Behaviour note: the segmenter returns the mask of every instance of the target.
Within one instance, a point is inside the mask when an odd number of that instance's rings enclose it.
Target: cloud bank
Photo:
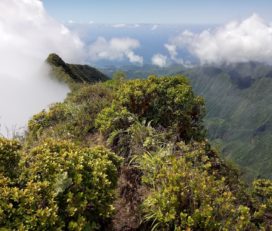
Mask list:
[[[257,15],[253,14],[252,16],[242,21],[234,21],[227,24],[214,30],[206,30],[199,34],[195,34],[188,31],[184,32],[170,40],[165,46],[170,54],[171,59],[177,62],[182,61],[177,58],[178,56],[179,50],[187,48],[191,54],[199,59],[202,64],[209,64],[232,63],[254,61],[263,62],[272,64],[272,25],[267,23]]]
[[[126,58],[127,59],[132,63],[134,63],[142,65],[143,63],[143,57],[136,54],[135,54],[134,50],[140,47],[140,44],[138,40],[130,38],[113,38],[109,40],[107,40],[103,37],[99,37],[94,43],[90,45],[89,50],[89,55],[90,59],[94,61],[101,60],[122,60]]]
[[[0,3],[0,102],[0,122],[1,126],[0,133],[5,133],[5,126],[11,131],[14,126],[19,127],[24,126],[33,114],[38,112],[49,104],[63,99],[68,92],[68,88],[57,82],[52,80],[49,75],[49,69],[45,66],[44,61],[49,53],[56,52],[69,62],[81,62],[84,58],[83,45],[79,38],[71,33],[67,28],[50,17],[46,12],[41,1],[35,0],[1,0]]]

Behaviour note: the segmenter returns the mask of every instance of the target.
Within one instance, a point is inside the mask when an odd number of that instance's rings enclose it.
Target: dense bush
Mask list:
[[[18,173],[17,171],[17,167],[19,162],[19,153],[21,146],[19,142],[14,140],[10,140],[3,138],[0,137],[0,174],[4,175],[7,177],[11,178],[15,177]]]
[[[94,85],[83,85],[79,88],[71,92],[63,103],[59,103],[52,105],[48,111],[43,111],[32,118],[28,124],[28,134],[27,138],[30,144],[34,142],[34,141],[41,140],[47,137],[52,137],[65,139],[69,139],[75,141],[83,141],[94,128],[94,122],[97,115],[103,108],[110,105],[112,98],[112,91],[108,88],[100,84]]]
[[[123,81],[123,75],[120,74],[122,83],[118,85],[118,89],[114,95],[114,99],[111,106],[103,109],[97,116],[95,124],[96,126],[108,140],[113,150],[120,155],[126,157],[130,157],[136,146],[139,145],[134,142],[134,137],[140,131],[136,129],[139,124],[141,129],[145,130],[146,125],[158,131],[152,133],[158,133],[168,134],[168,138],[172,140],[182,140],[186,142],[193,140],[204,140],[205,131],[202,124],[204,113],[203,98],[194,96],[192,89],[186,78],[182,76],[166,77],[159,78],[151,75],[148,79],[142,80],[133,80]],[[165,140],[166,144],[169,141]]]
[[[118,129],[126,130],[128,128],[137,120],[136,116],[132,113],[128,112],[128,111],[125,107],[121,107],[114,104],[110,107],[108,107],[102,110],[98,115],[95,122],[96,127],[98,127],[103,134],[107,137],[113,132]]]
[[[153,222],[154,226],[153,228],[157,230],[250,230],[255,229],[250,220],[251,219],[250,208],[240,203],[235,196],[226,183],[226,179],[217,174],[213,173],[213,164],[205,154],[205,150],[199,144],[198,149],[181,144],[179,152],[174,152],[168,149],[163,149],[156,153],[152,154],[146,154],[139,158],[140,167],[144,173],[143,182],[151,188],[151,192],[145,200],[143,204],[143,208],[146,220]]]
[[[108,134],[115,130],[124,129],[123,124],[113,123],[113,121],[118,121],[121,112],[126,118],[132,118],[132,115],[140,121],[151,122],[152,126],[164,128],[173,131],[177,138],[186,141],[193,139],[199,140],[203,139],[205,133],[203,128],[202,121],[204,114],[203,99],[199,97],[194,96],[191,87],[186,79],[181,76],[159,78],[152,76],[145,80],[129,80],[120,85],[111,108],[105,108],[98,117],[96,125],[101,129],[101,131]],[[112,121],[110,126],[108,121]]]
[[[200,140],[204,138],[204,131],[202,121],[204,114],[204,102],[202,98],[194,95],[191,87],[186,78],[182,76],[164,77],[159,78],[151,75],[147,80],[130,80],[121,85],[116,95],[115,102],[117,104],[127,108],[128,111],[138,116],[141,120],[152,121],[153,126],[161,126],[165,128],[172,128],[176,133],[179,139],[186,141],[190,141],[191,139]]]
[[[267,230],[272,227],[272,180],[264,179],[258,179],[253,182],[253,197],[257,206],[258,210],[255,214],[255,219],[260,222],[266,222],[267,226]]]
[[[34,148],[28,152],[22,154],[20,163],[21,173],[16,184],[12,183],[8,178],[2,177],[0,181],[1,186],[0,201],[0,215],[0,227],[15,230],[80,230],[87,229],[92,230],[97,229],[112,215],[113,211],[112,203],[115,197],[115,189],[117,182],[117,169],[120,163],[121,159],[113,153],[102,147],[90,148],[81,148],[71,143],[64,141],[56,141],[48,140],[41,145]]]

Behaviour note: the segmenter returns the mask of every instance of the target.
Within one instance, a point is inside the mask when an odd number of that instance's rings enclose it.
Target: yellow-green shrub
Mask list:
[[[2,178],[0,182],[1,186],[0,202],[5,201],[0,206],[0,214],[6,214],[0,220],[0,228],[4,228],[16,230],[70,230],[97,229],[113,214],[113,208],[112,204],[115,197],[115,189],[117,182],[118,169],[121,159],[107,149],[101,147],[91,148],[81,148],[67,141],[58,141],[48,140],[41,145],[34,148],[28,152],[23,154],[20,164],[21,173],[17,184],[12,184],[8,178]]]
[[[112,104],[111,107],[108,107],[102,110],[98,115],[95,121],[95,126],[107,137],[113,132],[116,130],[120,129],[125,130],[128,128],[137,120],[135,115],[129,112],[125,107],[121,107],[114,104]]]
[[[204,103],[203,98],[195,96],[189,83],[185,77],[177,75],[178,76],[161,77],[151,76],[147,79],[141,80],[131,80],[127,81],[120,86],[115,98],[115,102],[116,104],[126,108],[130,112],[138,116],[140,120],[152,121],[152,125],[156,127],[161,126],[168,129],[173,129],[176,133],[178,138],[187,142],[192,139],[199,140],[203,139],[204,131],[202,121],[204,114]]]
[[[18,165],[20,159],[20,155],[19,153],[21,146],[19,142],[15,140],[10,140],[3,138],[0,137],[0,174],[4,175],[11,178],[15,177],[17,174],[16,169]]]
[[[152,189],[150,193],[143,203],[143,210],[147,221],[154,222],[154,229],[159,230],[241,230],[255,229],[251,221],[250,209],[246,206],[240,203],[230,189],[224,177],[220,177],[220,175],[212,173],[213,166],[208,157],[204,155],[205,151],[200,149],[194,150],[192,146],[180,145],[181,151],[175,152],[168,149],[163,149],[153,154],[145,154],[139,159],[140,167],[144,172],[143,182]]]
[[[253,182],[253,197],[255,201],[257,209],[257,210],[254,215],[256,220],[260,223],[264,222],[263,226],[266,226],[266,230],[270,230],[272,227],[271,219],[272,207],[272,180],[266,179],[259,179],[254,181]]]
[[[49,137],[53,137],[59,139],[67,139],[75,141],[83,141],[89,133],[93,132],[94,126],[94,122],[97,115],[102,109],[110,105],[112,98],[112,91],[101,84],[91,85],[86,85],[82,84],[81,87],[71,92],[63,103],[58,103],[51,106],[48,111],[43,111],[32,118],[28,124],[28,133],[27,137],[28,143],[32,144],[34,142]]]

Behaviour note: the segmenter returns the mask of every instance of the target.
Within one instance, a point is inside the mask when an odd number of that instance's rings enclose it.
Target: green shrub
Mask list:
[[[136,116],[128,111],[125,107],[121,107],[117,106],[114,104],[112,104],[111,107],[108,107],[102,110],[98,115],[95,121],[95,124],[98,129],[107,137],[113,132],[116,130],[120,129],[125,130],[131,126],[136,120]]]
[[[154,226],[153,228],[157,230],[241,230],[254,229],[254,225],[250,221],[251,217],[250,210],[247,206],[240,204],[226,182],[225,178],[212,173],[213,167],[207,156],[203,155],[206,150],[196,149],[185,145],[181,145],[181,150],[177,153],[167,149],[163,149],[153,154],[145,154],[139,159],[140,167],[144,174],[143,181],[147,186],[151,188],[151,192],[145,200],[143,204],[143,210],[147,221],[153,222]]]
[[[19,142],[14,140],[10,140],[3,138],[0,137],[0,174],[4,175],[7,177],[12,178],[16,176],[17,174],[17,167],[20,159],[20,155],[19,153],[21,146]]]
[[[130,80],[123,83],[119,88],[115,96],[114,104],[116,109],[124,110],[125,109],[136,116],[142,121],[151,121],[153,126],[171,129],[176,133],[177,138],[187,142],[192,139],[199,140],[203,139],[204,135],[204,131],[202,121],[204,114],[204,103],[202,98],[194,96],[192,89],[185,77],[181,76],[165,77],[159,78],[152,76],[145,80]],[[109,116],[116,116],[113,114],[108,114],[108,118],[104,120],[115,120]]]
[[[47,111],[43,110],[43,111],[33,116],[33,117],[28,123],[28,127],[29,133],[28,135],[30,138],[35,140],[39,138],[46,128],[48,128],[52,127],[59,121],[63,120],[65,117],[65,109],[64,104],[60,103],[56,103]]]
[[[272,228],[271,218],[272,210],[272,180],[266,179],[258,179],[253,182],[253,197],[255,200],[257,210],[255,214],[255,219],[260,222],[258,223],[270,224],[270,226],[266,224],[266,230],[268,230]]]
[[[32,118],[28,124],[28,133],[27,138],[29,145],[36,141],[49,137],[53,137],[59,139],[69,139],[75,141],[82,141],[94,130],[94,122],[97,115],[102,109],[110,105],[112,98],[112,91],[101,84],[94,85],[83,85],[69,94],[64,103],[59,103],[52,105],[48,111],[43,111]]]
[[[81,148],[67,141],[58,141],[48,140],[41,145],[34,148],[27,153],[23,153],[20,166],[22,172],[18,180],[19,184],[15,185],[11,184],[7,178],[1,178],[1,188],[0,201],[5,201],[0,207],[0,213],[5,214],[0,220],[0,227],[16,230],[82,230],[87,229],[92,230],[97,229],[113,214],[113,208],[112,204],[115,197],[115,190],[117,182],[118,169],[121,159],[113,153],[102,147],[90,148]]]
[[[272,181],[267,179],[258,179],[253,182],[253,193],[254,193],[256,197],[258,197],[260,201],[265,202],[267,202],[267,200],[272,199]],[[270,205],[270,206],[272,206],[272,202]],[[272,207],[271,207],[271,211],[272,209]]]
[[[147,80],[131,80],[122,85],[117,93],[116,102],[125,107],[131,112],[139,116],[140,119],[144,119],[147,121],[152,121],[153,126],[162,126],[165,128],[173,128],[181,139],[187,141],[191,140],[192,138],[198,140],[203,138],[203,128],[202,121],[204,114],[204,102],[202,98],[194,96],[192,88],[185,77],[181,76],[164,77],[158,78],[154,76],[150,76]]]
[[[127,78],[126,74],[122,71],[119,70],[114,73],[113,72],[112,79],[108,80],[103,83],[103,85],[108,87],[114,90],[115,92],[124,82],[125,84],[125,82]]]

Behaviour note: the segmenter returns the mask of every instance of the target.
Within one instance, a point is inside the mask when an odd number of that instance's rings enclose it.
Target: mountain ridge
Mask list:
[[[59,79],[67,82],[84,83],[92,83],[96,82],[109,80],[109,77],[104,74],[95,68],[88,65],[70,64],[64,62],[61,57],[54,53],[52,53],[47,57],[46,62],[50,65],[53,75]]]

